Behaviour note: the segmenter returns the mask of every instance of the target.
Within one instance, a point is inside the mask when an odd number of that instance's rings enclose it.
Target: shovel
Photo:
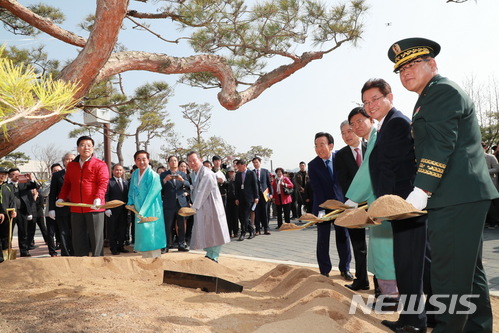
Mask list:
[[[9,226],[8,234],[9,232],[8,239],[8,249],[2,251],[3,253],[4,260],[12,260],[16,259],[17,255],[17,251],[16,249],[12,249],[12,231],[13,233],[12,226],[12,220],[11,213],[15,211],[15,208],[8,208],[4,210],[6,210],[7,214],[6,213],[8,220]]]
[[[349,209],[354,208],[347,205],[346,205],[340,201],[336,200],[328,200],[319,205],[319,207],[331,210],[336,210],[340,209],[344,210],[345,209]],[[363,203],[359,203],[358,206],[361,206],[366,204],[368,202],[361,202]]]
[[[196,213],[195,210],[189,207],[183,207],[179,209],[178,214],[179,215],[185,217],[191,216],[195,214]]]
[[[123,201],[117,200],[112,200],[105,203],[106,204],[95,206],[99,209],[106,209],[115,208],[125,204]],[[91,204],[80,203],[64,202],[59,202],[55,205],[62,206],[83,207],[92,207],[95,205]]]
[[[158,220],[158,218],[156,217],[144,217],[142,216],[138,213],[133,205],[126,205],[125,208],[131,211],[136,214],[136,215],[139,219],[139,221],[138,223],[152,222]]]
[[[317,223],[321,223],[325,221],[335,220],[346,208],[340,208],[334,210],[327,214],[319,218],[312,214],[308,213],[302,215],[299,219],[303,221],[310,221],[302,226],[296,226],[288,227],[278,230],[287,231],[296,230],[300,230],[316,224]],[[328,200],[320,206],[324,208],[322,205],[327,204],[330,208],[334,205],[339,205],[350,208],[353,208],[345,205],[339,201],[333,200]],[[369,208],[366,203],[364,206],[360,206],[359,208],[365,209]]]
[[[285,224],[284,224],[278,229],[281,231],[285,231],[300,230],[316,224],[317,223],[321,223],[325,221],[328,221],[333,220],[338,216],[339,216],[343,209],[337,209],[319,218],[312,214],[308,213],[305,214],[300,217],[299,220],[304,221],[310,221],[305,224],[300,226]]]

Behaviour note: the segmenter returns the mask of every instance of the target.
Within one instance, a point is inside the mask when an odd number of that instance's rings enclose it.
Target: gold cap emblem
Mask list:
[[[402,51],[399,45],[396,43],[397,44],[393,44],[392,49],[395,54],[396,55],[397,55]]]

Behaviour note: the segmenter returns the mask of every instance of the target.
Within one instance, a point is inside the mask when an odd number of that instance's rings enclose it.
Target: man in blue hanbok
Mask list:
[[[134,207],[141,217],[158,217],[156,221],[140,223],[139,216],[135,215],[135,238],[134,249],[142,254],[144,258],[152,258],[161,256],[161,249],[166,247],[166,237],[161,192],[162,188],[159,175],[149,167],[149,153],[143,150],[139,150],[134,155],[135,164],[139,168],[133,172],[130,184],[128,199],[128,205]]]

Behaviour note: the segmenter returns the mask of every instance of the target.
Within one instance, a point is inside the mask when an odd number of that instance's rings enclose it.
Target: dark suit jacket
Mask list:
[[[115,178],[111,177],[108,184],[108,188],[105,197],[106,202],[113,200],[120,200],[126,203],[128,199],[129,184],[127,180],[122,179],[123,186],[123,190],[121,190],[119,185]],[[111,209],[112,213],[112,216],[117,215],[116,213],[126,208],[124,206],[120,206]]]
[[[258,187],[256,175],[255,173],[247,169],[244,182],[244,189],[241,189],[242,181],[242,173],[240,172],[237,173],[235,179],[235,188],[236,200],[243,201],[247,203],[252,203],[255,199],[259,199]]]
[[[1,203],[4,208],[4,209],[11,208],[16,208],[15,202],[15,198],[13,193],[12,184],[5,183],[1,184],[0,185],[0,186],[2,193]]]
[[[336,152],[336,169],[338,173],[338,177],[340,185],[344,194],[346,194],[353,179],[358,169],[358,167],[353,153],[350,147],[348,145]],[[362,142],[362,151],[364,156],[366,149],[366,144]]]
[[[164,178],[172,172],[169,169],[168,171],[161,173],[160,177],[162,186],[162,190],[163,200],[164,209],[170,209],[174,210],[177,208],[176,204],[177,200],[181,208],[182,207],[186,207],[188,204],[187,198],[184,194],[185,192],[189,192],[190,186],[187,175],[180,171],[175,172],[182,177],[184,181],[175,180],[175,185],[173,179],[170,180],[164,183]]]
[[[344,202],[344,198],[338,179],[338,175],[334,152],[332,157],[333,163],[333,179],[331,179],[329,172],[323,160],[318,156],[308,163],[308,166],[310,182],[313,192],[313,203],[312,214],[317,215],[320,209],[318,206],[327,200],[332,199],[338,200]]]
[[[413,189],[413,184],[416,173],[415,152],[411,132],[409,119],[399,111],[392,107],[386,116],[378,133],[375,145],[371,153],[369,160],[369,167],[374,193],[378,197],[388,194],[393,194],[398,195],[405,199]]]
[[[270,173],[267,169],[261,168],[260,169],[260,177],[257,181],[259,188],[259,194],[261,194],[267,189],[269,190],[269,194],[272,194],[272,188],[270,178]],[[256,169],[252,170],[255,174],[256,177]]]
[[[66,171],[65,169],[59,171],[52,174],[51,185],[50,183],[49,203],[48,201],[49,206],[49,210],[55,210],[57,216],[70,216],[70,207],[58,207],[55,205],[64,182],[64,178]]]
[[[20,201],[16,200],[16,209],[22,213],[26,215],[33,215],[36,209],[36,207],[33,195],[30,189],[38,188],[37,182],[32,181],[25,183],[18,183],[18,191],[15,190],[14,184],[11,184],[13,189],[14,196]]]

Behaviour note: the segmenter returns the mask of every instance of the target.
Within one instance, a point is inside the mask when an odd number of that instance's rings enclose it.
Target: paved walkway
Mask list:
[[[316,234],[317,230],[314,226],[305,229],[292,231],[278,231],[275,229],[277,225],[275,220],[270,221],[271,235],[260,235],[250,240],[238,241],[234,239],[223,247],[221,260],[223,263],[223,255],[233,255],[252,258],[259,260],[268,260],[302,265],[318,269],[315,254]],[[488,278],[490,290],[494,295],[499,296],[499,229],[492,230],[484,229],[483,258],[483,262]],[[33,257],[21,259],[32,260],[38,257],[48,257],[48,251],[38,230],[36,237],[37,249],[30,251]],[[331,235],[331,244],[330,251],[333,264],[333,269],[337,270],[338,260],[335,244],[334,235]],[[353,272],[355,266],[352,258],[351,269]],[[17,240],[15,236],[13,245],[17,248]],[[109,249],[105,249],[105,255],[109,254]],[[299,225],[300,223],[292,221]],[[16,231],[13,235],[17,235]]]

